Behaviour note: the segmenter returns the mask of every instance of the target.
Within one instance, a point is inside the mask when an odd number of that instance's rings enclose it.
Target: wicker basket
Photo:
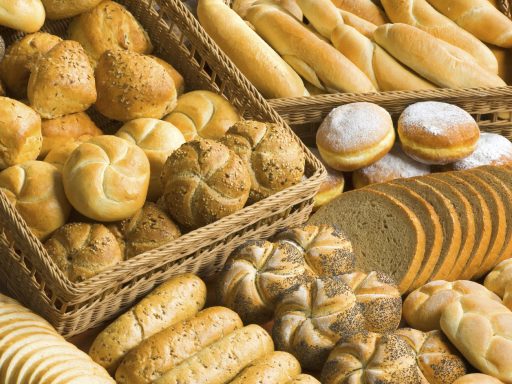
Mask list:
[[[0,279],[14,296],[49,320],[62,335],[69,336],[82,332],[111,318],[154,287],[173,275],[185,272],[194,272],[206,277],[218,271],[234,248],[249,239],[268,237],[283,228],[301,224],[307,219],[312,208],[312,199],[323,179],[325,170],[318,161],[306,150],[306,179],[298,184],[205,227],[195,230],[160,248],[137,256],[83,282],[73,283],[66,279],[47,254],[43,246],[30,231],[21,217],[10,205],[4,194],[0,192],[0,224],[3,230],[0,236]],[[188,89],[207,89],[221,93],[244,113],[262,120],[283,123],[281,119],[266,103],[247,80],[242,76],[204,34],[196,33],[199,29],[197,22],[179,0],[120,0],[142,24],[154,43],[156,54],[168,61],[180,71],[185,78]],[[44,30],[61,35],[65,33],[67,21],[46,24]],[[20,37],[19,33],[11,31],[4,35],[7,42]]]

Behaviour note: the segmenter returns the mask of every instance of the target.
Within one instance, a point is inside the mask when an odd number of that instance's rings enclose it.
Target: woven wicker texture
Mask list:
[[[73,336],[113,317],[160,283],[178,273],[191,272],[207,277],[221,269],[228,255],[238,246],[249,239],[269,237],[280,229],[301,224],[308,218],[312,208],[312,200],[326,172],[321,164],[306,150],[306,179],[301,183],[207,226],[186,234],[175,241],[155,250],[139,255],[81,283],[70,283],[51,260],[43,246],[30,231],[20,216],[9,203],[4,194],[0,192],[0,224],[3,230],[0,236],[0,278],[14,296],[49,320],[63,336]],[[213,44],[181,1],[177,0],[122,0],[118,1],[128,8],[146,29],[155,47],[155,53],[172,64],[185,78],[188,90],[205,89],[221,93],[245,115],[264,121],[284,123],[252,86]],[[64,36],[69,20],[48,23],[43,27],[45,31]],[[5,29],[1,31],[7,44],[21,37],[20,33]],[[117,125],[89,111],[102,128],[111,129]]]

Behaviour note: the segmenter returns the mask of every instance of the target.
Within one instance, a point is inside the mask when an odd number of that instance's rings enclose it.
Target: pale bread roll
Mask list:
[[[200,278],[192,274],[183,274],[172,278],[155,289],[127,312],[120,316],[96,337],[89,351],[91,358],[113,374],[123,358],[128,352],[146,339],[171,326],[194,315],[203,308],[206,298],[206,286]]]
[[[496,294],[500,297],[503,298],[506,288],[512,280],[512,258],[500,262],[490,273],[489,273],[485,279],[484,283],[485,287]]]
[[[456,380],[451,384],[503,384],[503,382],[491,376],[483,374],[477,373],[472,373],[474,374],[469,374],[461,377]]]
[[[173,79],[177,94],[178,97],[183,94],[185,90],[185,81],[183,77],[171,64],[160,58],[152,55],[148,55],[153,59],[159,64],[164,67],[164,68],[171,78]]]
[[[32,33],[37,31],[42,27],[45,20],[45,10],[41,0],[0,0],[0,25],[22,31],[28,33]]]
[[[243,18],[245,18],[248,10],[252,6],[258,4],[264,3],[273,4],[278,6],[282,8],[288,12],[298,20],[303,20],[303,14],[301,9],[297,4],[296,0],[234,0],[232,3],[231,8],[238,14]]]
[[[312,26],[323,36],[330,40],[332,32],[337,25],[338,24],[344,22],[337,7],[333,4],[331,0],[296,0],[304,15]]]
[[[54,20],[63,19],[75,16],[90,10],[100,3],[103,0],[76,0],[72,1],[54,0],[42,0],[46,13],[47,19]]]
[[[359,32],[369,39],[373,39],[373,33],[378,26],[352,13],[340,9],[339,11],[344,23],[345,24],[354,28]]]
[[[301,79],[287,63],[264,41],[242,19],[221,0],[199,0],[197,11],[200,23],[206,31],[255,87],[267,98],[290,97],[304,96],[306,91]]]
[[[290,383],[290,379],[296,377],[300,374],[301,370],[300,364],[294,356],[288,353],[275,351],[252,363],[241,372],[235,379],[230,382],[230,384],[258,384],[266,382],[277,384],[286,384]],[[293,379],[291,383],[294,383]]]
[[[61,173],[67,160],[71,154],[82,142],[80,141],[72,141],[55,148],[48,152],[46,156],[43,161],[54,165]],[[88,140],[89,136],[85,141]]]
[[[337,7],[341,9],[354,14],[376,25],[381,25],[389,22],[388,18],[384,11],[370,0],[331,0]]]

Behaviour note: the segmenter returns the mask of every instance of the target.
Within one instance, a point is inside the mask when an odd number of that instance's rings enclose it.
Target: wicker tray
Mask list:
[[[49,320],[64,337],[78,334],[111,318],[161,282],[178,273],[191,272],[207,277],[219,270],[232,250],[248,239],[268,237],[283,228],[303,223],[308,217],[312,208],[312,199],[323,179],[325,170],[319,162],[306,150],[306,177],[303,182],[207,226],[191,232],[160,248],[137,256],[83,282],[73,283],[66,279],[47,254],[43,246],[30,231],[21,217],[9,203],[4,194],[0,192],[0,225],[3,230],[0,236],[0,279],[14,296]],[[156,54],[168,61],[180,71],[185,78],[188,90],[197,89],[208,89],[222,94],[243,113],[264,121],[283,122],[251,85],[212,43],[206,36],[195,32],[199,30],[197,22],[179,0],[123,0],[118,1],[128,8],[142,24],[154,43]],[[46,24],[44,30],[64,36],[68,20]],[[7,42],[20,37],[19,32],[3,30]],[[102,127],[108,126],[109,122],[104,120]]]

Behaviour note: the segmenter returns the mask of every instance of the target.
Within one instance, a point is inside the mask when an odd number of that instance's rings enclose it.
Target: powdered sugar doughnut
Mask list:
[[[429,165],[418,162],[405,154],[402,150],[399,144],[396,144],[389,153],[380,160],[369,166],[353,172],[353,184],[355,188],[360,188],[372,184],[385,182],[400,178],[407,178],[425,175],[431,173],[431,169]]]
[[[330,167],[342,171],[352,171],[372,164],[387,154],[393,145],[395,138],[395,134],[391,117],[387,111],[381,107],[371,103],[362,102],[344,105],[333,109],[321,124],[317,132],[316,141],[321,156]]]
[[[431,101],[412,104],[404,110],[398,121],[398,133],[404,152],[416,160],[426,164],[448,164],[463,159],[475,151],[480,132],[477,124],[470,114],[457,106],[445,103]]]
[[[444,168],[447,170],[465,170],[487,165],[512,165],[512,142],[498,134],[482,132],[475,151],[469,156],[464,159],[448,165]]]

